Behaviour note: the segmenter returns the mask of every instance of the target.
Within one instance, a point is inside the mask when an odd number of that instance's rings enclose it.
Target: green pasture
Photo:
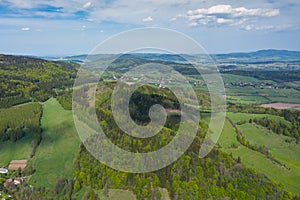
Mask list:
[[[264,128],[253,124],[246,123],[238,126],[251,144],[264,145],[268,147],[272,155],[278,160],[285,164],[290,170],[287,169],[279,165],[274,163],[263,154],[241,145],[237,140],[235,131],[228,120],[226,120],[223,130],[218,142],[223,150],[228,153],[232,153],[235,158],[240,157],[243,164],[258,171],[267,175],[270,179],[282,184],[286,187],[287,190],[297,195],[300,195],[300,145],[298,144],[286,142],[287,137],[270,132]],[[237,113],[227,113],[228,117],[237,123],[241,121],[248,121],[250,118],[267,116],[275,118],[279,120],[283,120],[287,123],[284,119],[276,116],[269,115],[265,115]],[[209,121],[209,115],[203,115],[202,117],[205,121]]]
[[[74,160],[79,148],[80,142],[79,138],[75,129],[72,115],[72,111],[68,111],[63,109],[56,99],[52,98],[43,104],[43,109],[42,126],[43,130],[42,141],[36,152],[36,155],[33,161],[34,167],[36,170],[29,183],[35,186],[44,186],[52,189],[60,178],[70,178],[73,174]]]

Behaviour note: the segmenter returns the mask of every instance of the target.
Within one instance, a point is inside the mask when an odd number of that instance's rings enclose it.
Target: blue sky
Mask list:
[[[198,41],[209,53],[221,53],[247,51],[253,51],[261,49],[277,49],[300,50],[300,0],[229,0],[225,1],[215,0],[138,0],[134,1],[116,0],[68,0],[0,0],[0,53],[35,55],[43,56],[50,55],[70,55],[88,53],[98,44],[112,35],[135,28],[152,27],[159,27],[173,29],[184,33]]]

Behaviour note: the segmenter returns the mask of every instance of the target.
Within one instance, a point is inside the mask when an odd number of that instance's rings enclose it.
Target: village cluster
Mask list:
[[[4,179],[4,191],[1,191],[1,187],[0,190],[0,200],[12,199],[14,197],[12,196],[7,194],[7,190],[8,191],[16,189],[25,182],[26,179],[29,179],[29,177],[25,177],[19,176],[21,174],[17,172],[19,171],[21,172],[26,168],[27,164],[27,160],[12,160],[8,166],[7,168],[0,168],[0,179],[1,177],[3,181]],[[16,172],[14,173],[9,173],[11,172]]]

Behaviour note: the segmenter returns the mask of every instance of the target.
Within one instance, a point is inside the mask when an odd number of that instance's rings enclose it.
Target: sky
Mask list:
[[[210,53],[248,52],[264,49],[273,49],[300,50],[300,0],[294,0],[216,0],[111,0],[0,0],[0,53],[45,56],[59,56],[85,54],[90,52],[95,46],[113,35],[136,28],[153,27],[160,27],[175,30],[183,33],[194,39]]]

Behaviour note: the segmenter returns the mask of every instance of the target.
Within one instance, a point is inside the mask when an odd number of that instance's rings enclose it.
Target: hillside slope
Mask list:
[[[50,97],[56,95],[55,91],[63,88],[72,86],[75,78],[78,65],[76,64],[64,62],[52,62],[41,59],[21,56],[0,55],[0,107],[10,107],[10,106],[26,102],[31,100],[44,101]]]

